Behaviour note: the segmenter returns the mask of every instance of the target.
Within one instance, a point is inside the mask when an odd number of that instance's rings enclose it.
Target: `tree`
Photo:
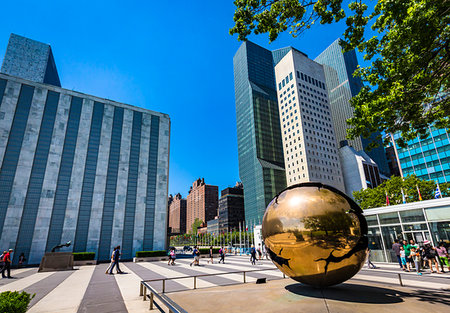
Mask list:
[[[203,223],[203,221],[197,218],[196,218],[193,223],[191,227],[192,227],[192,234],[197,234],[197,230]]]
[[[341,44],[346,52],[356,48],[361,52],[365,52],[364,59],[372,61],[371,67],[359,68],[354,74],[360,77],[366,85],[357,96],[352,99],[351,103],[354,108],[354,117],[347,121],[353,127],[348,130],[348,138],[353,139],[360,135],[367,138],[372,132],[401,133],[402,137],[398,143],[404,147],[407,141],[418,136],[425,137],[429,125],[434,125],[438,128],[450,127],[450,104],[446,95],[449,90],[450,70],[449,44],[450,40],[450,0],[379,0],[370,14],[367,4],[370,0],[354,0],[348,6],[350,16],[345,13],[341,0],[235,0],[234,27],[230,29],[230,35],[238,34],[238,40],[245,40],[251,34],[268,33],[270,41],[274,41],[279,34],[289,29],[292,36],[296,37],[316,23],[329,24],[345,19],[347,26]],[[367,39],[369,29],[379,34]]]
[[[411,175],[404,179],[400,177],[392,176],[391,178],[375,188],[371,189],[370,188],[352,192],[356,202],[360,205],[362,209],[365,209],[377,207],[381,207],[386,205],[386,194],[388,195],[390,204],[399,204],[403,203],[402,189],[407,203],[419,201],[419,194],[417,188],[419,188],[422,199],[425,200],[434,199],[435,195],[436,185],[435,181],[428,181],[420,179],[416,175]],[[450,183],[444,183],[440,185],[442,197],[450,196]]]

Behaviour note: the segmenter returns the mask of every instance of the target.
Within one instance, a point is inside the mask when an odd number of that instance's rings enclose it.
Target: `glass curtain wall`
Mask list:
[[[404,239],[409,240],[413,239],[421,246],[425,240],[431,241],[434,246],[441,241],[446,241],[450,242],[450,207],[444,207],[440,208],[433,208],[409,210],[367,215],[369,247],[372,251],[372,260],[380,262],[397,262],[396,255],[391,249],[395,239],[403,240]]]

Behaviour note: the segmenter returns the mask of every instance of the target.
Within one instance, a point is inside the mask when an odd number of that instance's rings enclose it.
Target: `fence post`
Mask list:
[[[196,289],[196,278],[198,277],[194,276],[194,289]]]
[[[246,281],[246,273],[247,272],[243,271],[243,282],[245,285]]]
[[[153,310],[153,292],[151,292],[150,295],[150,310]]]
[[[146,301],[147,289],[144,285],[143,292],[143,301]]]
[[[162,284],[162,293],[165,293],[165,283],[166,279],[163,279]]]
[[[403,285],[401,277],[401,274],[398,273],[398,275],[400,286],[404,286]]]
[[[141,281],[140,286],[140,294],[138,295],[143,296],[143,285]]]

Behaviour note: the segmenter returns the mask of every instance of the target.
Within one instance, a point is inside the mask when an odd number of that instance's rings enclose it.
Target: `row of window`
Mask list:
[[[324,90],[326,90],[326,84],[316,79],[298,71],[297,72],[297,77],[308,83],[309,83]]]
[[[280,90],[284,87],[291,81],[293,80],[293,77],[292,72],[282,80],[279,84],[279,90]]]

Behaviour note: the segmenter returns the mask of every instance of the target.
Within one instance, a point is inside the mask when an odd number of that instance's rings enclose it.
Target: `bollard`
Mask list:
[[[147,288],[144,287],[143,290],[143,301],[146,301]]]
[[[165,293],[165,281],[167,280],[163,279],[162,284],[162,293]]]
[[[398,275],[400,286],[403,286],[402,279],[401,280],[401,275],[399,272]]]
[[[243,282],[245,285],[246,281],[246,273],[244,270],[243,275]]]
[[[194,276],[194,288],[192,289],[196,289],[196,280],[197,282],[196,278],[198,277]]]
[[[153,310],[153,292],[151,292],[150,295],[150,310]]]
[[[140,294],[138,295],[143,296],[143,285],[141,282],[140,287]]]
[[[285,274],[283,272],[283,278],[286,278]]]

